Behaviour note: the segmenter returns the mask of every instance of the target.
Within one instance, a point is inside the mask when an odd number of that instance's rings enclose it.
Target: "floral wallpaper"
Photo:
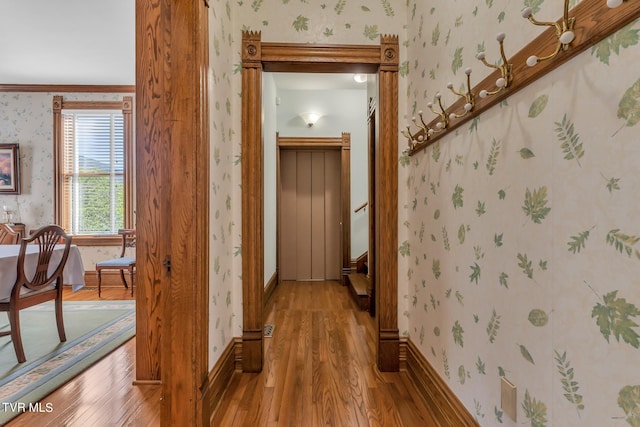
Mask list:
[[[638,138],[640,103],[640,22],[636,21],[412,157],[402,156],[400,165],[407,175],[400,188],[408,195],[403,226],[409,231],[398,252],[408,267],[401,275],[400,300],[406,303],[407,334],[482,426],[640,426],[640,288],[640,240],[637,165],[640,160]],[[464,68],[472,67],[472,81],[478,82],[491,71],[474,58],[477,52],[486,51],[487,58],[500,58],[495,34],[505,32],[507,58],[542,31],[521,18],[521,8],[532,6],[538,19],[555,20],[562,14],[562,2],[477,0],[466,2],[453,1],[410,2],[408,21],[408,106],[410,115],[425,108],[438,91],[449,104],[457,98],[446,89],[447,82],[464,83]],[[517,423],[501,410],[500,382],[502,375],[517,386]]]
[[[53,223],[53,117],[52,104],[53,96],[60,93],[0,92],[0,143],[19,143],[20,158],[21,195],[0,195],[0,206],[6,206],[15,211],[12,221],[25,223],[26,230]],[[93,247],[81,246],[80,250],[86,271],[93,270],[96,262],[119,255],[119,247]],[[122,97],[132,95],[127,93],[114,94],[96,93],[61,93],[66,100],[119,101]]]
[[[342,0],[323,2],[304,0],[248,1],[210,0],[210,39],[211,145],[211,255],[212,263],[210,297],[210,366],[214,365],[232,338],[242,336],[241,231],[241,59],[240,55],[242,30],[261,31],[261,41],[333,44],[378,44],[381,34],[398,34],[403,45],[407,11],[405,3],[387,0],[357,2],[353,0]],[[409,63],[401,59],[404,76]],[[404,116],[405,104],[400,102],[400,116]],[[404,46],[400,46],[403,57]]]

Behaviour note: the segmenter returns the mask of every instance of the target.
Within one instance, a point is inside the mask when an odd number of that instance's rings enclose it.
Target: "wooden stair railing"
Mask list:
[[[354,213],[356,213],[365,208],[368,204],[368,202],[365,202],[362,204],[354,210]]]

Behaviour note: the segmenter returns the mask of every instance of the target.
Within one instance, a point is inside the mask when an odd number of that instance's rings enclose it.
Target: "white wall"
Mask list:
[[[265,286],[276,271],[277,237],[277,175],[276,158],[277,154],[276,141],[276,89],[274,80],[272,75],[268,73],[263,73],[263,97],[262,101],[263,113],[263,127],[264,191],[264,280]]]

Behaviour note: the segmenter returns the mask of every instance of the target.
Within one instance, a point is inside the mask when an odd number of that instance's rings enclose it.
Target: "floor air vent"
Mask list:
[[[264,327],[264,337],[272,337],[273,335],[274,325],[270,324],[266,324]]]

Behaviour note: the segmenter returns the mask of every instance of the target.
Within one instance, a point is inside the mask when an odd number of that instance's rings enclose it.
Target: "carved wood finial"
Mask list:
[[[243,31],[242,36],[242,59],[243,65],[254,62],[261,62],[261,31]]]
[[[52,103],[53,111],[56,112],[60,112],[62,108],[63,100],[63,96],[59,95],[55,95],[53,98],[53,105]]]
[[[122,110],[127,113],[131,113],[133,108],[133,97],[131,96],[124,96],[123,99]]]
[[[380,61],[381,65],[381,69],[389,71],[398,69],[399,59],[399,39],[397,35],[380,35],[380,44],[381,48],[380,51],[381,56]]]

